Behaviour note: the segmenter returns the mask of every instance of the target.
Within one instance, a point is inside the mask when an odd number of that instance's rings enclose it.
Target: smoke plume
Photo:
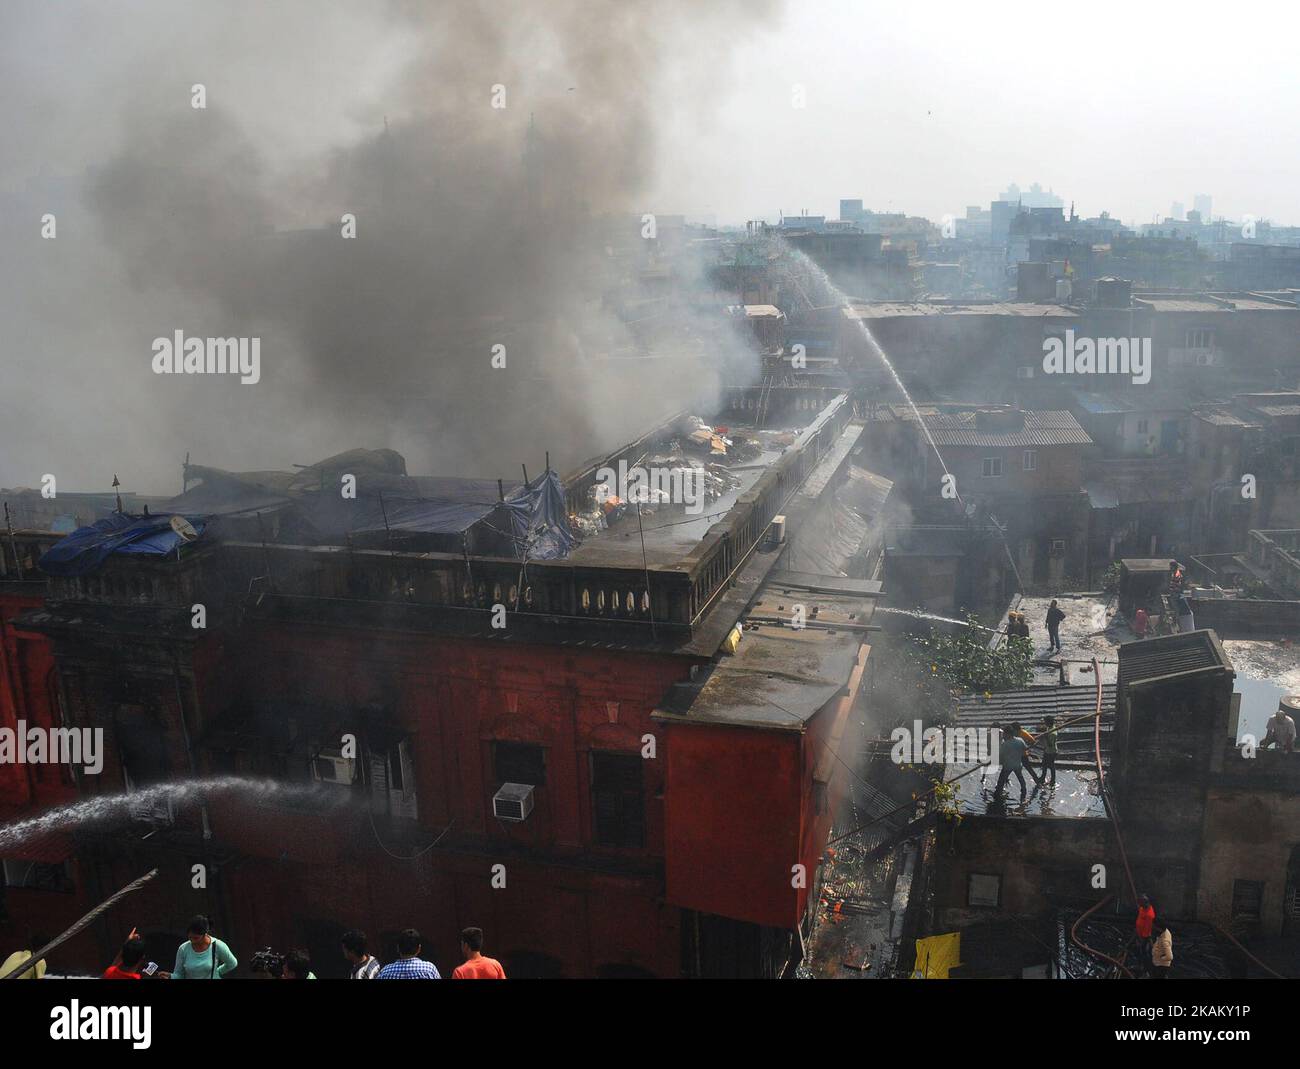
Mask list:
[[[34,484],[45,471],[61,471],[69,489],[102,488],[116,470],[136,492],[174,492],[182,457],[229,468],[284,468],[353,446],[398,448],[412,472],[493,476],[539,469],[544,450],[561,469],[610,447],[680,407],[708,407],[723,373],[747,362],[709,302],[705,251],[672,255],[642,237],[645,198],[656,176],[656,132],[682,106],[704,109],[717,89],[719,43],[757,17],[751,5],[552,0],[544,5],[455,2],[352,5],[342,14],[315,4],[125,4],[110,9],[24,6],[6,12],[5,58],[43,47],[70,52],[49,69],[24,59],[2,79],[23,112],[6,119],[27,167],[7,163],[4,235],[12,241],[1,306],[14,328],[11,385],[0,405],[7,440],[0,482]],[[153,374],[150,344],[179,330],[190,336],[261,338],[261,381]],[[44,212],[58,216],[57,240],[38,236]],[[203,85],[206,108],[193,106],[192,85]]]

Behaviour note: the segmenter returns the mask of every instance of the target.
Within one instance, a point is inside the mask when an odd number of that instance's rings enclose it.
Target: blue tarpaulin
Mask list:
[[[575,541],[569,522],[563,487],[558,475],[548,470],[507,501],[512,507],[511,518],[519,556],[539,560],[566,559]]]
[[[402,477],[387,480],[390,490],[365,492],[374,479],[362,481],[357,499],[345,499],[337,493],[304,494],[285,501],[322,540],[388,533],[415,535],[462,535],[480,523],[493,530],[518,557],[538,560],[565,559],[575,542],[569,523],[562,484],[556,472],[548,471],[527,483],[511,489],[502,501],[496,483],[483,480]],[[115,514],[65,536],[41,558],[40,568],[52,576],[80,576],[96,570],[112,554],[129,554],[162,557],[175,552],[185,540],[170,527],[170,515],[134,516]],[[213,518],[186,514],[186,518],[200,535]]]
[[[98,569],[111,554],[124,554],[162,557],[175,552],[186,540],[172,529],[169,516],[137,516],[115,513],[86,527],[79,528],[59,541],[44,554],[38,566],[50,576],[81,576]],[[205,526],[205,520],[199,517],[185,517],[201,536]]]
[[[501,531],[511,539],[517,556],[535,559],[561,559],[567,556],[575,541],[570,529],[562,484],[556,472],[548,471],[511,492],[503,502],[496,495],[496,485],[484,481],[460,480],[439,489],[438,496],[413,499],[384,495],[382,507],[376,495],[340,504],[333,496],[316,507],[312,519],[319,524],[326,519],[325,508],[335,527],[353,535],[375,534],[385,531],[431,534],[460,534],[495,514],[502,523],[508,523],[510,529]]]

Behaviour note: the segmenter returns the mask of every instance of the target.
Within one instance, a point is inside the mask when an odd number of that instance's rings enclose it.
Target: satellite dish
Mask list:
[[[169,523],[173,531],[179,535],[187,542],[191,542],[199,539],[199,534],[191,524],[182,516],[176,515],[170,517]]]

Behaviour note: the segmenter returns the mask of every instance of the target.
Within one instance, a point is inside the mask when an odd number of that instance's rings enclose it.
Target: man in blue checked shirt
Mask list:
[[[422,960],[419,956],[422,949],[422,937],[416,929],[408,928],[399,933],[397,942],[399,959],[383,967],[375,979],[441,979],[439,972],[432,963]]]

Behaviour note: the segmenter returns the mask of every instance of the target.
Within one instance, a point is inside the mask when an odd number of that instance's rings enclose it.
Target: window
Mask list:
[[[1264,883],[1259,881],[1235,880],[1233,885],[1232,918],[1233,922],[1256,923],[1260,920],[1264,888]]]
[[[999,477],[1003,474],[1002,467],[1002,459],[999,457],[983,459],[983,473],[984,477]]]
[[[545,785],[545,750],[540,746],[508,742],[495,742],[494,747],[494,774],[498,784],[510,782],[538,786]]]
[[[1137,435],[1143,435],[1148,433],[1148,420],[1142,419],[1137,421]]]
[[[594,837],[601,846],[640,847],[644,845],[643,759],[637,755],[592,752],[591,760]]]
[[[404,790],[407,777],[403,759],[405,755],[403,751],[406,745],[404,740],[399,747],[388,752],[386,762],[386,769],[389,788],[400,792]]]
[[[72,892],[75,888],[67,861],[53,864],[26,860],[4,860],[0,872],[3,877],[0,886],[11,888],[29,888],[49,891]]]
[[[392,749],[371,751],[369,755],[371,806],[373,812],[410,819],[418,818],[418,806],[413,757],[413,742],[411,738],[403,738]]]
[[[1036,471],[1038,466],[1037,450],[1025,450],[1023,453],[1023,471]]]
[[[998,908],[1000,904],[1000,893],[1001,879],[1000,875],[972,873],[968,874],[968,885],[967,904],[971,907],[977,907]]]

